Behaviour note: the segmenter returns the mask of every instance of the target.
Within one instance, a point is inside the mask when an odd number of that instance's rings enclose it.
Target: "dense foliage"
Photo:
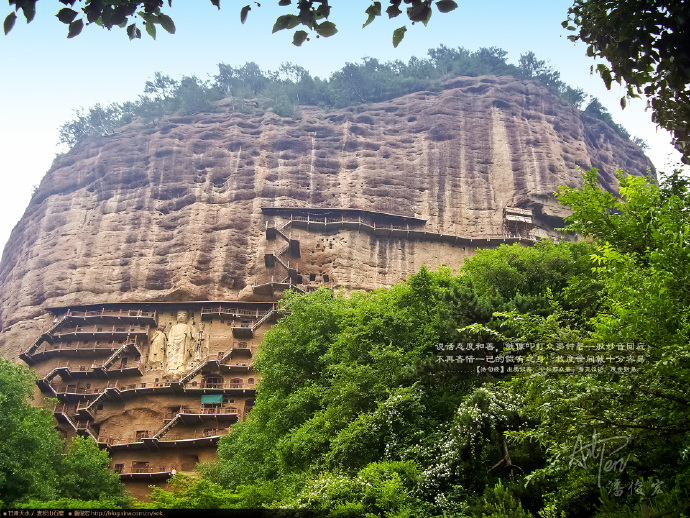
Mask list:
[[[596,68],[609,90],[613,81],[626,86],[626,97],[621,98],[621,105],[625,108],[626,98],[634,98],[643,94],[648,98],[653,111],[652,119],[674,135],[674,143],[683,156],[685,162],[690,164],[690,50],[690,20],[687,3],[683,0],[636,0],[624,2],[617,0],[576,0],[569,10],[569,18],[562,25],[577,33],[569,38],[574,41],[580,40],[588,45],[587,52],[589,56],[605,58],[610,64],[599,63]]]
[[[598,485],[606,485],[619,498],[603,516],[632,516],[656,506],[676,514],[690,506],[690,471],[686,464],[690,449],[690,367],[690,240],[690,195],[687,181],[675,173],[661,188],[638,177],[619,175],[620,198],[598,188],[596,169],[585,173],[582,189],[561,188],[558,199],[574,210],[569,228],[594,238],[598,250],[592,255],[594,275],[601,286],[597,311],[587,322],[574,323],[561,308],[548,317],[506,315],[506,321],[521,342],[579,343],[595,355],[618,357],[616,371],[608,368],[596,374],[574,374],[567,377],[542,374],[512,380],[512,391],[526,396],[524,410],[538,425],[515,436],[539,441],[550,454],[549,463],[531,476],[557,479],[568,491],[556,491],[549,498],[561,508],[593,514]],[[583,440],[600,445],[614,437],[624,437],[615,446],[624,446],[625,468],[616,478],[598,479],[596,462],[571,458]],[[614,351],[599,346],[615,343]],[[583,468],[573,470],[573,463]]]
[[[629,138],[627,131],[614,122],[610,114],[595,98],[588,99],[583,90],[570,87],[560,80],[560,73],[531,52],[521,55],[518,65],[507,63],[507,51],[494,47],[470,51],[461,47],[454,49],[442,46],[428,51],[428,59],[411,58],[407,63],[401,61],[385,62],[365,57],[361,63],[348,63],[326,80],[311,76],[305,68],[289,63],[282,64],[278,71],[263,71],[254,63],[233,67],[222,63],[218,65],[218,74],[209,80],[202,80],[195,76],[184,77],[178,81],[159,72],[145,84],[144,93],[137,101],[105,106],[97,105],[86,110],[78,110],[75,118],[60,127],[60,141],[70,147],[89,136],[107,136],[118,128],[135,120],[155,126],[173,115],[188,115],[216,110],[218,100],[229,99],[231,109],[249,113],[263,112],[270,109],[282,117],[300,118],[300,106],[318,106],[325,109],[345,107],[391,99],[408,93],[425,90],[434,91],[440,90],[444,81],[454,76],[506,75],[538,81],[571,105],[583,110],[584,115],[602,120],[624,138]]]
[[[367,512],[392,515],[478,512],[491,509],[506,468],[489,470],[507,454],[504,431],[523,423],[518,411],[521,398],[489,391],[491,378],[435,362],[436,344],[458,341],[458,328],[480,323],[490,324],[494,309],[550,314],[548,297],[566,304],[563,295],[571,276],[590,274],[589,254],[594,251],[588,243],[556,245],[548,240],[528,249],[514,246],[481,252],[458,277],[449,270],[421,271],[393,289],[342,296],[323,290],[302,296],[290,295],[283,302],[287,315],[267,333],[255,365],[261,371],[262,381],[256,404],[246,422],[236,424],[219,446],[219,463],[202,466],[209,499],[223,488],[234,491],[222,504],[229,507],[307,507],[355,516]],[[510,446],[510,454],[523,470],[539,466],[540,453],[535,445]],[[200,491],[199,485],[171,492],[156,490],[153,505],[189,505],[189,491]],[[513,281],[497,289],[498,278],[509,278]],[[531,506],[541,504],[537,496]]]
[[[579,516],[613,517],[679,515],[690,507],[690,430],[689,369],[690,199],[686,181],[674,174],[660,187],[642,178],[620,176],[620,197],[599,189],[596,169],[584,174],[582,189],[561,188],[558,199],[573,209],[569,228],[592,238],[593,243],[542,242],[528,248],[516,245],[481,251],[463,266],[459,276],[446,269],[422,271],[393,288],[345,296],[324,290],[300,296],[291,293],[282,303],[287,315],[267,333],[256,363],[263,377],[254,408],[245,422],[236,424],[219,445],[219,462],[202,466],[202,481],[181,480],[173,491],[155,490],[153,504],[190,506],[205,499],[224,507],[270,507],[307,508],[333,516],[437,516],[546,517]],[[519,344],[540,344],[540,350],[524,348],[521,356],[532,371],[477,375],[475,366],[437,361],[450,351],[439,343],[482,344],[483,354],[509,361]],[[634,363],[604,356],[627,356],[631,344]]]
[[[0,358],[0,401],[2,409],[0,417],[0,498],[6,505],[26,496],[52,495],[57,482],[55,467],[59,462],[60,444],[59,436],[53,427],[53,417],[47,410],[33,407],[28,403],[33,393],[33,379],[28,371],[5,360]],[[45,470],[39,469],[45,465]]]
[[[94,441],[79,437],[73,438],[65,455],[63,442],[55,428],[54,418],[49,410],[29,405],[35,385],[35,377],[27,369],[0,358],[0,457],[0,507],[53,508],[111,508],[129,504],[118,475],[109,471],[109,460],[107,452],[100,450]]]

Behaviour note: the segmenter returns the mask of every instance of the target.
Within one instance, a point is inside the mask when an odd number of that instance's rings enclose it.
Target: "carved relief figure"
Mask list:
[[[195,345],[192,326],[187,323],[189,317],[188,312],[184,310],[177,311],[177,323],[171,327],[168,336],[168,341],[166,351],[166,377],[176,381],[183,375],[186,370],[188,361],[194,354]]]
[[[164,326],[160,325],[153,335],[150,341],[150,344],[148,360],[148,367],[152,370],[162,370],[165,357],[165,353],[167,338],[164,332]]]
[[[208,343],[204,339],[204,323],[200,322],[198,326],[198,342],[196,345],[196,349],[194,353],[194,362],[198,363],[204,360],[208,355]]]

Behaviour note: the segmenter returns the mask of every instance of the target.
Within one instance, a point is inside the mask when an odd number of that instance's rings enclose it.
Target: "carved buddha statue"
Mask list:
[[[187,323],[188,318],[188,312],[184,310],[177,311],[177,323],[172,326],[168,334],[168,341],[166,349],[166,376],[170,379],[177,380],[183,375],[186,370],[189,359],[193,357],[195,350],[195,345],[192,326]]]

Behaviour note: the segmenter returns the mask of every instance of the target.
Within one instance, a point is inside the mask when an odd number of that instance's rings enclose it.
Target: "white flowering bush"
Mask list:
[[[443,503],[444,499],[441,495],[450,491],[455,493],[459,491],[458,482],[479,478],[484,479],[491,467],[501,459],[505,430],[520,428],[523,423],[519,413],[522,398],[518,395],[509,393],[500,386],[494,386],[486,384],[469,395],[459,406],[452,423],[439,440],[436,459],[423,471],[418,489],[419,495],[433,495],[436,502]]]
[[[399,517],[410,516],[410,511],[415,500],[411,494],[411,489],[419,475],[415,463],[409,462],[379,462],[370,464],[352,476],[323,472],[309,479],[300,493],[287,507],[327,511],[327,516],[362,516],[366,515]]]
[[[326,461],[329,467],[339,469],[351,469],[381,459],[398,459],[406,448],[411,434],[415,434],[419,426],[419,420],[424,414],[425,407],[421,402],[423,393],[418,385],[397,389],[385,400],[379,403],[373,412],[361,414],[337,435],[331,443],[331,448]]]

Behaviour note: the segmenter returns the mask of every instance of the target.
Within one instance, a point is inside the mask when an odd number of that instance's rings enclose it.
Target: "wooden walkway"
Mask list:
[[[340,219],[328,218],[316,218],[309,216],[290,216],[289,226],[315,232],[325,232],[345,230],[349,230],[368,233],[377,237],[448,243],[453,246],[488,247],[496,247],[502,244],[508,244],[519,243],[531,245],[535,243],[536,239],[515,236],[497,235],[490,235],[482,237],[470,237],[426,231],[419,227],[407,225],[382,224],[360,218],[356,219],[345,219],[343,215]]]

